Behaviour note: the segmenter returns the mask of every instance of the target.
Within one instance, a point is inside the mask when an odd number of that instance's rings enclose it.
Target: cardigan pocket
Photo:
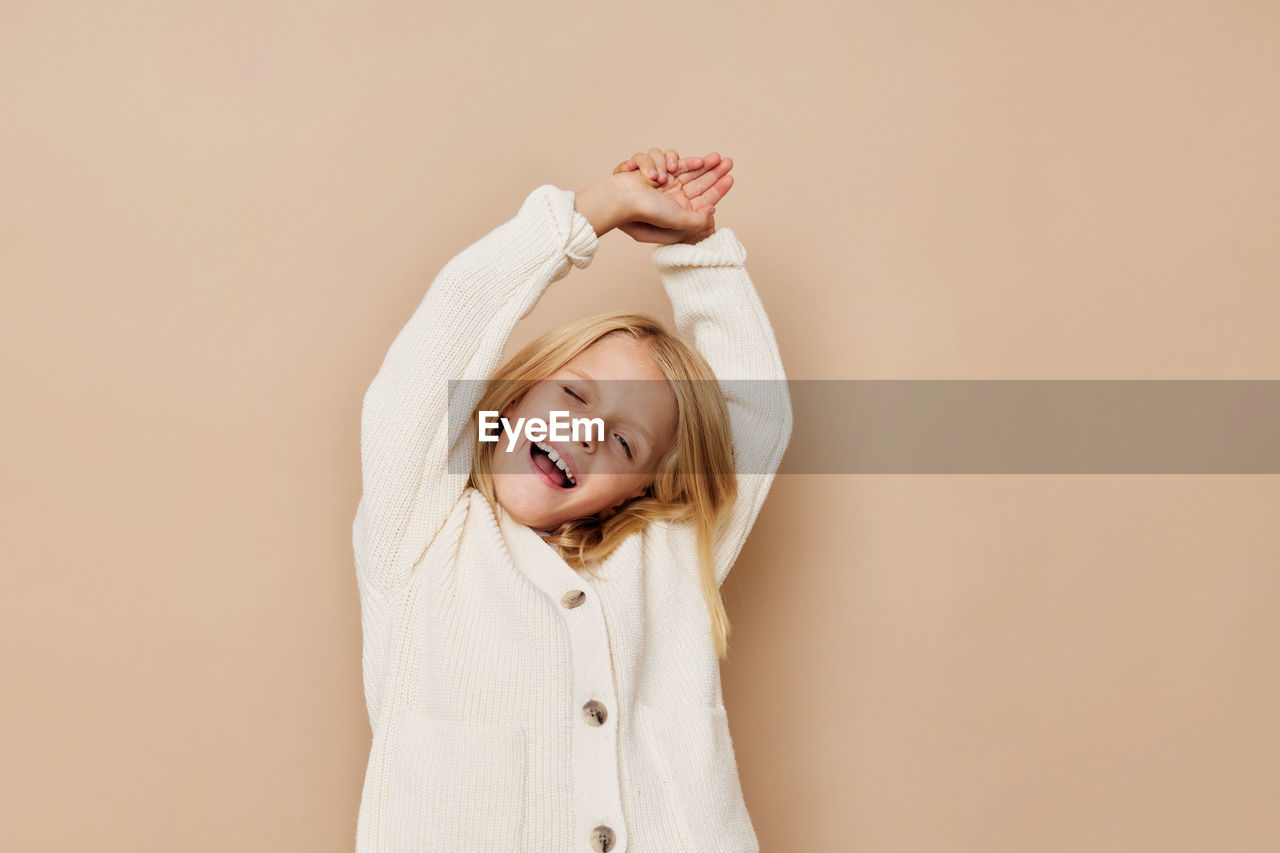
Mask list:
[[[521,723],[464,723],[438,718],[409,707],[402,714],[389,770],[385,849],[394,853],[438,853],[442,851],[505,853],[519,850],[524,819],[527,764],[525,731]]]
[[[725,709],[721,706],[659,707],[639,704],[638,719],[667,794],[668,806],[673,810],[687,853],[759,853],[759,843],[749,817],[741,787]]]

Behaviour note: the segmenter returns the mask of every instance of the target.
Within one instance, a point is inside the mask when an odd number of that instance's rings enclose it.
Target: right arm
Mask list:
[[[358,577],[363,588],[386,595],[401,587],[466,487],[476,435],[464,434],[467,423],[449,424],[449,380],[485,380],[495,371],[512,328],[529,313],[548,284],[567,275],[572,266],[588,267],[598,246],[598,236],[613,226],[594,186],[579,194],[546,184],[530,192],[516,215],[452,258],[437,275],[412,317],[394,340],[363,399],[361,422],[362,493],[353,523],[353,543]],[[459,384],[465,399],[454,400],[454,411],[471,411],[481,397],[484,381]]]

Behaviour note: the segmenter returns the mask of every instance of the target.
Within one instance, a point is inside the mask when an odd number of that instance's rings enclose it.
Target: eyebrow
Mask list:
[[[629,420],[624,420],[625,423],[635,428],[645,440],[651,449],[655,446],[651,436],[643,426],[637,422],[633,422]],[[566,369],[566,372],[577,376],[592,386],[592,390],[597,390],[597,384],[595,380],[576,369]]]

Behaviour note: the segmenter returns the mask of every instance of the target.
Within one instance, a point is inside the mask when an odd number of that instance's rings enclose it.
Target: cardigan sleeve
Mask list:
[[[353,542],[358,578],[367,589],[386,594],[401,588],[464,491],[476,436],[466,434],[466,422],[449,424],[449,380],[487,380],[497,368],[504,345],[517,322],[529,313],[548,284],[590,264],[599,242],[591,223],[575,207],[575,193],[546,183],[530,192],[513,218],[500,225],[445,263],[418,306],[392,343],[363,398],[360,431],[362,491],[353,523]],[[484,381],[457,384],[453,412],[470,412],[481,398]]]
[[[712,367],[723,389],[729,414],[739,493],[712,551],[716,586],[722,584],[738,555],[763,504],[791,436],[792,412],[786,378],[773,331],[755,288],[745,268],[746,250],[731,228],[722,228],[696,244],[665,244],[653,250],[652,259],[672,304],[677,333],[695,346]],[[684,548],[694,548],[691,527],[684,540]]]

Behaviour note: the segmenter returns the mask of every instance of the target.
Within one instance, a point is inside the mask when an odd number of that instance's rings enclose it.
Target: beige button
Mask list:
[[[592,850],[602,853],[606,853],[614,848],[615,844],[615,835],[613,830],[608,825],[599,825],[593,829],[590,838]]]
[[[589,724],[596,726],[602,725],[607,718],[607,709],[603,704],[596,700],[592,699],[585,703],[583,707],[583,712]]]
[[[586,595],[584,591],[580,590],[572,590],[562,595],[561,603],[564,608],[571,609],[577,607],[585,602]]]

